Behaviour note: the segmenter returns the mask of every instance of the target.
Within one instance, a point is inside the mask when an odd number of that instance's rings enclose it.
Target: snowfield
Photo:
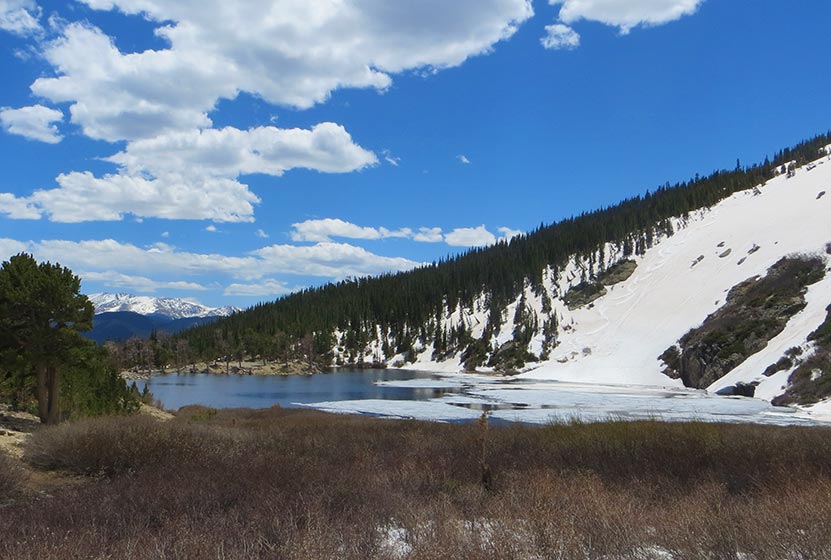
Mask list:
[[[794,177],[780,175],[755,188],[735,194],[711,208],[673,221],[675,234],[660,239],[641,256],[636,256],[637,268],[630,278],[607,288],[608,292],[590,305],[570,311],[561,296],[584,277],[588,262],[574,258],[558,275],[547,269],[544,283],[559,321],[558,344],[547,361],[527,365],[510,387],[495,385],[493,377],[463,375],[459,355],[442,362],[433,361],[431,345],[422,346],[417,361],[404,368],[441,373],[463,381],[464,404],[450,395],[429,402],[411,403],[355,401],[314,405],[325,410],[447,420],[474,417],[490,407],[494,418],[532,422],[569,419],[577,409],[582,420],[622,417],[797,423],[814,420],[831,421],[831,400],[800,410],[770,406],[769,401],[783,392],[792,369],[766,377],[761,373],[791,348],[800,347],[807,356],[813,350],[806,337],[824,321],[831,298],[831,273],[808,289],[807,304],[767,346],[708,387],[708,391],[693,391],[663,374],[658,356],[725,303],[728,290],[746,279],[762,275],[784,256],[795,254],[823,255],[828,264],[831,239],[831,193],[831,155],[796,170]],[[448,310],[441,325],[452,326],[464,321],[474,336],[479,336],[487,320],[487,307],[478,301],[471,309]],[[756,398],[726,398],[707,395],[738,382],[758,382]],[[500,344],[511,339],[517,299],[503,314],[505,322],[496,341]],[[527,305],[541,320],[546,319],[541,298],[527,288],[524,297]],[[621,259],[619,248],[608,244],[604,249],[607,265]],[[530,350],[539,354],[543,342],[541,333],[532,341]],[[367,354],[380,355],[380,344],[376,340]],[[394,366],[401,356],[387,358],[387,365]]]

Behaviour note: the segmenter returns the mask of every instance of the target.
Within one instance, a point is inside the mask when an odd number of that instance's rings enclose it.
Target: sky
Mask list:
[[[758,162],[777,150],[831,129],[828,26],[831,4],[824,0],[540,0],[420,0],[412,3],[381,0],[0,0],[0,260],[22,252],[69,267],[82,278],[84,293],[115,292],[185,298],[211,305],[247,306],[328,282],[408,269],[504,239],[702,173]]]

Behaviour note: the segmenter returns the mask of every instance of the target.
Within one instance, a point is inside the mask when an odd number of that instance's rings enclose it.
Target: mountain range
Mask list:
[[[143,315],[157,315],[166,317],[172,320],[197,317],[221,317],[228,316],[241,310],[238,308],[229,306],[218,308],[209,307],[189,300],[163,297],[139,296],[121,293],[117,294],[105,293],[98,293],[87,296],[95,308],[95,314],[114,312],[133,312]]]
[[[95,342],[116,341],[124,341],[134,336],[147,337],[154,331],[174,334],[185,329],[212,322],[221,317],[226,317],[241,310],[231,306],[212,308],[189,300],[163,297],[140,296],[125,294],[98,293],[88,296],[95,309],[93,328],[84,335]]]

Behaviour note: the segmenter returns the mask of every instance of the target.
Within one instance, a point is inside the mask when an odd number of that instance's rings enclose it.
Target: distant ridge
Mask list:
[[[230,306],[214,308],[183,299],[132,295],[123,293],[114,294],[110,293],[96,293],[88,296],[94,307],[97,314],[116,312],[131,312],[146,316],[153,315],[163,316],[171,320],[188,318],[223,317],[229,316],[241,309]]]
[[[96,311],[93,323],[93,329],[86,333],[85,337],[100,343],[108,341],[123,341],[133,337],[147,337],[154,331],[173,334],[192,327],[206,324],[222,317],[227,317],[241,310],[232,306],[215,308],[182,299],[131,295],[127,294],[98,293],[88,296]]]

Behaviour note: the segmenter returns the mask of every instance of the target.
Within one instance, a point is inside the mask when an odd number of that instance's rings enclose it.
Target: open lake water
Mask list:
[[[448,391],[442,388],[377,385],[381,382],[409,381],[417,379],[436,380],[438,376],[418,372],[390,369],[375,369],[353,370],[342,369],[333,372],[308,375],[230,375],[177,373],[154,376],[149,382],[151,392],[167,409],[174,410],[186,405],[199,404],[215,408],[266,408],[278,404],[284,408],[324,401],[338,401],[372,399],[397,400],[426,400],[438,397]],[[136,381],[138,388],[143,391],[146,381]]]

